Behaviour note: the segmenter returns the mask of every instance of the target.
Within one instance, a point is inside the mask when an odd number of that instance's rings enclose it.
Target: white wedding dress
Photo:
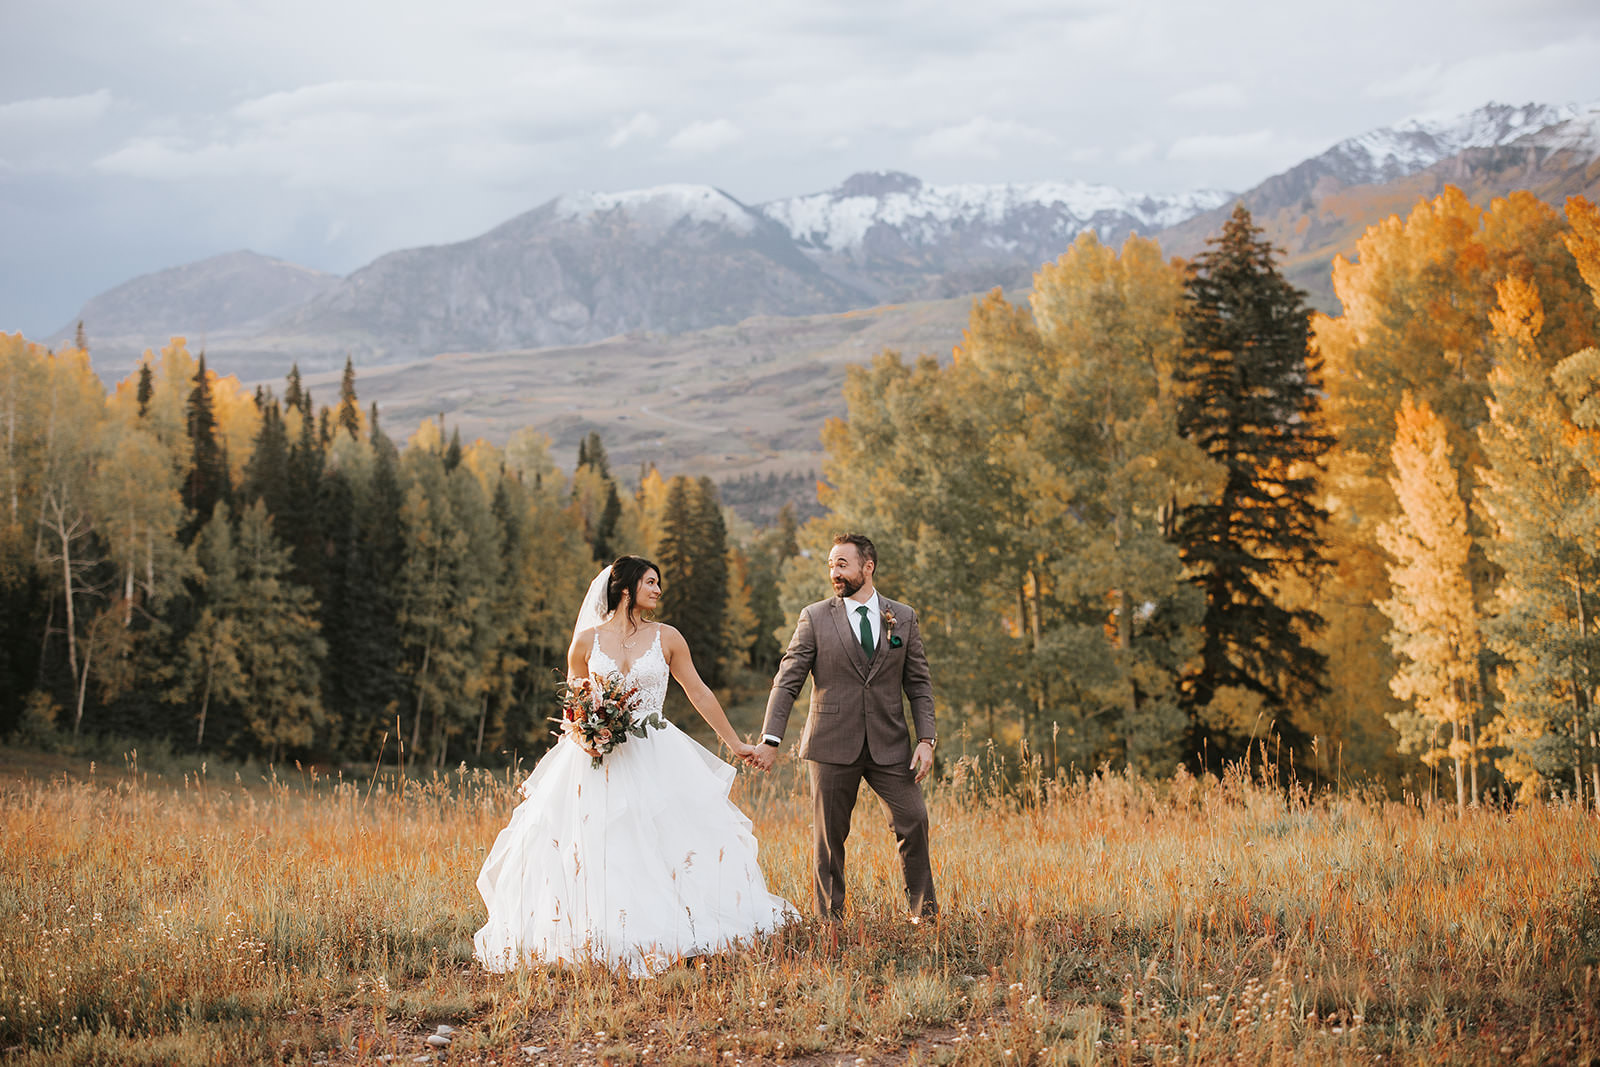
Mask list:
[[[620,745],[595,769],[587,752],[563,736],[520,787],[524,797],[490,851],[476,883],[488,910],[488,921],[474,936],[476,958],[489,970],[506,971],[523,964],[596,961],[609,966],[623,965],[636,977],[655,974],[684,956],[713,953],[774,929],[797,914],[785,899],[767,892],[749,819],[728,799],[735,770],[670,723]],[[642,691],[641,716],[662,710],[670,674],[657,631],[653,644],[624,675]],[[624,673],[597,645],[588,658],[592,675]]]

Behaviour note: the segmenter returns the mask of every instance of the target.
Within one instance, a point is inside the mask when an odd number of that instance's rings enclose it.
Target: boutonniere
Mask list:
[[[889,636],[888,643],[890,648],[897,648],[902,646],[903,640],[892,632],[897,621],[892,611],[886,608],[882,612],[882,618],[885,629]]]

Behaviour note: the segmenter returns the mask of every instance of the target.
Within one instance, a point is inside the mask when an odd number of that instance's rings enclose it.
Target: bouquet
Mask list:
[[[641,698],[639,688],[615,672],[601,678],[589,677],[564,682],[561,688],[562,708],[559,733],[567,736],[591,755],[593,768],[600,768],[605,755],[632,737],[644,738],[649,728],[660,728],[665,725],[658,712],[643,717],[637,714]]]

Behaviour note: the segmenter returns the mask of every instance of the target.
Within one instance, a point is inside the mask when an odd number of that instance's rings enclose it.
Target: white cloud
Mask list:
[[[36,125],[57,127],[91,123],[99,120],[110,110],[114,101],[112,93],[104,88],[95,92],[65,97],[38,97],[0,104],[0,126]]]
[[[631,141],[653,139],[660,133],[660,123],[649,111],[639,111],[624,123],[618,126],[606,140],[607,147],[614,149],[619,148]]]
[[[1249,97],[1239,85],[1232,83],[1213,83],[1179,91],[1168,98],[1169,104],[1182,109],[1194,111],[1235,110],[1245,107],[1249,102]]]
[[[667,143],[668,149],[685,154],[708,154],[722,149],[742,138],[742,131],[732,122],[724,118],[694,121],[677,132]]]
[[[985,116],[978,116],[962,124],[942,127],[915,139],[912,145],[913,152],[920,156],[962,158],[997,159],[1005,152],[1020,145],[1036,146],[1053,144],[1057,141],[1053,135],[1011,119],[996,120]]]
[[[1167,153],[1167,159],[1187,161],[1204,161],[1259,156],[1274,143],[1273,131],[1264,129],[1244,133],[1220,135],[1196,135],[1180,137],[1172,144]]]
[[[325,116],[331,113],[356,113],[370,116],[428,109],[460,102],[440,86],[408,82],[362,81],[336,81],[303,86],[292,90],[272,93],[243,102],[233,108],[233,114],[241,119],[267,124],[288,122]]]
[[[1400,99],[1413,98],[1424,93],[1437,83],[1442,67],[1436,62],[1413,67],[1396,76],[1385,78],[1367,85],[1363,90],[1363,95],[1370,99]]]
[[[1153,157],[1157,147],[1154,142],[1147,139],[1143,139],[1125,146],[1117,151],[1115,158],[1118,163],[1126,165],[1141,163]]]

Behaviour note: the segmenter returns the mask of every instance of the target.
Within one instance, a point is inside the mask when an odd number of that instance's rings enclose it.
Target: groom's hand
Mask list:
[[[763,771],[769,771],[774,765],[778,749],[774,746],[763,743],[759,743],[753,746],[753,751],[748,758],[751,765]]]
[[[914,773],[914,782],[919,783],[928,775],[933,765],[933,746],[924,741],[920,741],[916,747],[911,761],[910,768]]]

